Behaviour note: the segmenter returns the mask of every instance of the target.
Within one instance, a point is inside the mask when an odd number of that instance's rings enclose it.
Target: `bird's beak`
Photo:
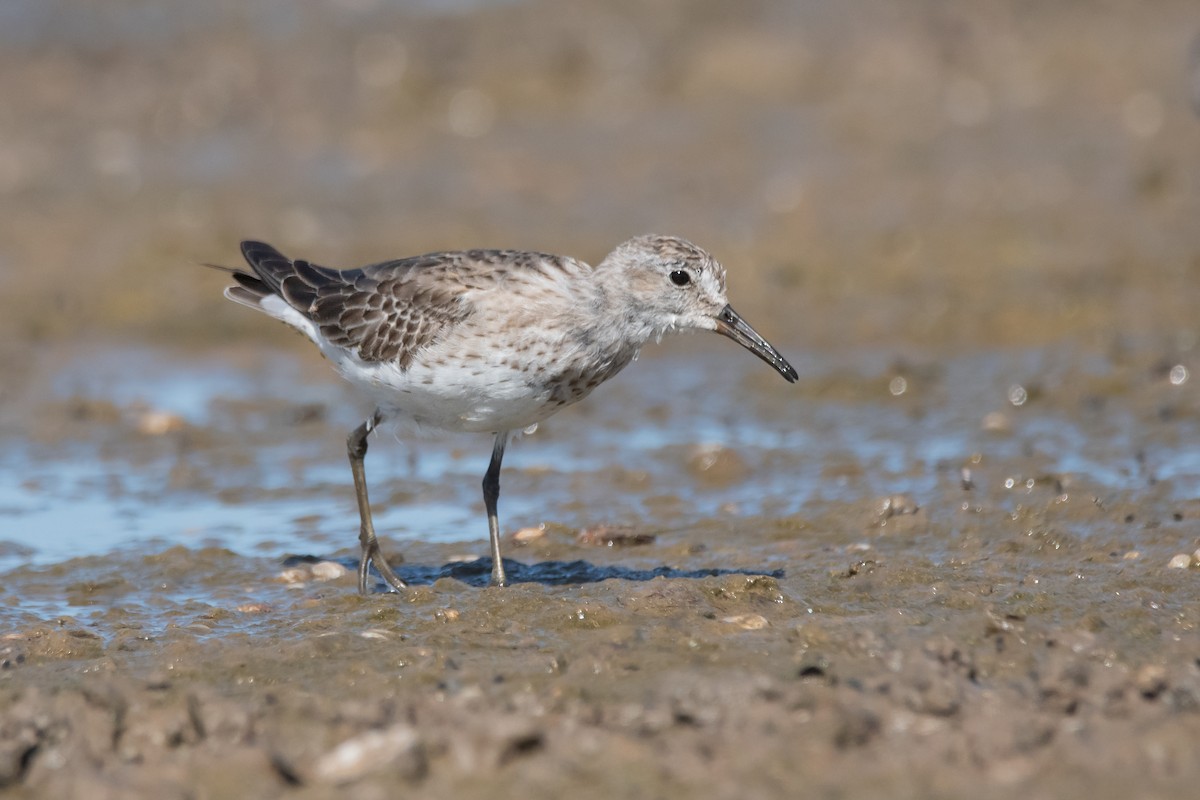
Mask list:
[[[735,312],[730,305],[726,305],[716,319],[716,331],[730,338],[752,352],[779,372],[790,384],[798,380],[797,372],[782,355]]]

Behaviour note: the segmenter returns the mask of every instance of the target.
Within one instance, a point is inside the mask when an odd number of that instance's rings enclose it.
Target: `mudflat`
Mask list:
[[[57,24],[31,6],[0,27],[0,130],[0,793],[14,797],[773,797],[1192,798],[1200,776],[1200,405],[1195,311],[1200,255],[1194,8],[1188,3],[1023,6],[914,4],[659,3],[626,7],[539,3],[299,6],[269,12],[113,3],[103,18],[80,2]],[[344,437],[367,411],[302,340],[220,298],[221,279],[198,262],[235,260],[237,239],[254,236],[335,267],[454,247],[528,247],[598,260],[615,241],[649,230],[688,235],[729,267],[732,301],[798,368],[795,387],[720,337],[698,335],[649,347],[621,376],[510,447],[500,502],[511,587],[491,589],[480,482],[489,436],[374,441],[367,462],[381,539],[410,590],[356,594],[357,521]]]

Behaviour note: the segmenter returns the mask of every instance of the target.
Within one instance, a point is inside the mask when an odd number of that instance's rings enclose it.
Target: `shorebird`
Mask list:
[[[371,564],[396,592],[407,586],[385,559],[373,526],[364,467],[368,436],[385,421],[451,431],[493,433],[495,442],[482,485],[489,527],[493,586],[506,585],[497,508],[501,464],[510,432],[526,428],[579,401],[630,363],[646,343],[677,331],[712,330],[731,338],[777,370],[789,383],[798,380],[794,367],[731,308],[726,296],[724,268],[711,254],[687,241],[673,236],[643,235],[621,244],[595,267],[569,257],[515,250],[473,250],[431,253],[342,271],[288,258],[268,244],[247,240],[240,245],[249,269],[228,269],[237,285],[226,288],[225,297],[289,324],[312,340],[342,376],[372,397],[376,410],[348,436],[347,446],[360,518],[358,588],[365,594]]]

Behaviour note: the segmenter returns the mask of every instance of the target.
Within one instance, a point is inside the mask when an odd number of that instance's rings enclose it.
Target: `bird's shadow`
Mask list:
[[[786,575],[783,569],[764,570],[723,568],[681,569],[664,565],[646,569],[637,569],[614,565],[596,565],[584,560],[564,561],[546,561],[531,564],[505,559],[503,563],[509,584],[524,583],[538,583],[549,586],[595,583],[611,579],[634,581],[647,581],[660,577],[679,579],[695,579],[727,575],[763,576],[779,579]],[[402,564],[394,566],[395,571],[408,585],[429,585],[442,578],[451,578],[473,586],[484,587],[490,585],[492,560],[485,557],[473,561],[453,562],[439,566],[418,564]],[[319,560],[310,556],[292,556],[285,560],[285,567]],[[355,559],[340,561],[352,572],[357,570],[358,564]],[[387,591],[387,585],[377,580],[376,587],[381,591]]]

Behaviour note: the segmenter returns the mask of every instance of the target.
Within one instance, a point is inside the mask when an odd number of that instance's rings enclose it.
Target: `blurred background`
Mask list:
[[[1200,0],[0,0],[0,669],[0,784],[51,771],[94,794],[187,781],[177,796],[222,796],[251,769],[298,782],[313,754],[360,723],[383,736],[392,720],[463,735],[465,750],[427,739],[435,782],[452,761],[468,786],[556,787],[607,771],[651,787],[750,797],[804,781],[826,796],[893,795],[1055,796],[1195,795],[1200,514]],[[373,444],[366,464],[377,529],[392,562],[421,589],[396,603],[355,600],[358,516],[345,454],[346,435],[369,412],[300,335],[221,296],[229,279],[201,264],[240,264],[239,240],[264,239],[290,255],[341,268],[447,248],[514,247],[569,254],[594,263],[631,235],[682,234],[725,263],[732,304],[798,368],[794,386],[729,341],[701,334],[646,348],[639,363],[513,445],[505,459],[500,515],[510,573],[533,576],[503,601],[448,576],[486,576],[487,533],[480,486],[492,445],[487,435]],[[339,560],[352,573],[301,592],[308,558]],[[718,568],[779,576],[764,582],[698,578]],[[106,674],[144,688],[109,692]],[[223,757],[234,740],[267,747]]]
[[[354,509],[342,443],[367,411],[300,336],[221,297],[227,279],[202,263],[239,264],[238,240],[261,237],[293,255],[338,268],[447,248],[510,247],[562,252],[596,263],[618,242],[647,231],[687,236],[727,264],[732,302],[801,372],[794,388],[731,344],[703,335],[663,344],[591,400],[552,419],[505,463],[523,472],[504,500],[506,531],[551,520],[569,528],[606,522],[690,531],[723,513],[730,520],[813,515],[816,501],[839,503],[829,530],[858,529],[880,498],[908,494],[958,513],[961,468],[996,488],[1072,474],[1111,492],[1149,486],[1171,501],[1197,496],[1200,408],[1194,399],[1200,242],[1200,11],[1193,0],[1030,3],[863,0],[587,2],[556,0],[270,0],[263,2],[8,0],[0,5],[0,550],[0,567],[111,550],[211,543],[268,553],[352,551]],[[406,540],[483,542],[479,488],[489,446],[466,438],[447,444],[372,448],[379,526]]]
[[[1065,337],[1161,336],[1188,347],[1200,268],[1200,130],[1195,48],[1200,16],[1192,0],[953,4],[928,0],[565,2],[561,0],[271,0],[260,2],[9,0],[0,6],[0,322],[9,376],[31,366],[40,348],[113,340],[209,347],[250,338],[300,350],[307,343],[221,299],[222,279],[199,262],[237,263],[240,238],[263,238],[294,255],[341,267],[433,250],[482,246],[542,249],[599,261],[618,241],[648,231],[683,234],[715,252],[730,267],[732,299],[769,337],[794,348],[1028,346]]]

